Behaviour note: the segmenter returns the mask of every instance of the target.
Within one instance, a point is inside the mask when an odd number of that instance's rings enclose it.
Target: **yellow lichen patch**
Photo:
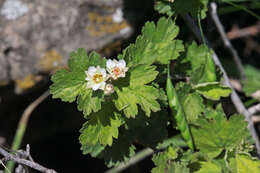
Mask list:
[[[126,20],[123,20],[123,21],[119,23],[113,22],[112,17],[112,15],[104,16],[93,12],[89,12],[91,13],[88,13],[89,24],[86,27],[86,29],[91,35],[97,37],[95,36],[100,37],[110,33],[114,33],[118,32],[122,29],[123,29],[130,26],[129,25]]]
[[[8,82],[6,81],[0,81],[0,86],[4,86],[8,85]]]
[[[16,84],[16,88],[20,89],[21,90],[25,90],[31,88],[38,82],[42,79],[41,78],[40,76],[37,76],[31,74],[27,75],[25,78],[21,79],[17,79],[15,82]]]
[[[43,57],[41,59],[39,63],[40,64],[40,68],[45,72],[51,73],[55,71],[63,66],[62,63],[62,56],[55,50],[49,50],[51,51],[47,51]]]

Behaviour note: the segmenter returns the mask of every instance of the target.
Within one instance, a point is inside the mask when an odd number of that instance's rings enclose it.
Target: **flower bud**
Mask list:
[[[113,93],[114,93],[114,86],[113,85],[109,83],[110,84],[106,84],[104,91],[105,96],[106,95],[109,95]]]

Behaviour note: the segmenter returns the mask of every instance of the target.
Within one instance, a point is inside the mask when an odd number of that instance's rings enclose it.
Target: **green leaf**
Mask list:
[[[88,56],[85,50],[81,48],[76,52],[71,52],[70,57],[68,64],[69,70],[62,69],[57,71],[51,78],[53,83],[50,87],[50,91],[53,98],[59,98],[63,101],[67,102],[71,102],[75,101],[77,97],[78,109],[83,112],[85,116],[89,115],[92,111],[96,112],[101,109],[101,102],[103,99],[103,94],[97,96],[97,94],[93,94],[93,90],[86,88],[86,82],[85,77],[86,79],[85,71],[91,66],[98,66],[105,67],[106,60],[100,57],[97,53],[93,52]]]
[[[216,81],[216,72],[214,63],[212,59],[212,52],[206,45],[202,45],[198,46],[194,41],[188,48],[186,58],[190,63],[191,65],[191,70],[189,73],[191,76],[191,82],[194,84],[202,83],[207,82],[212,82]]]
[[[152,148],[154,148],[168,136],[167,125],[168,121],[167,112],[162,110],[163,111],[155,112],[157,113],[152,113],[150,117],[145,116],[144,113],[140,113],[135,119],[126,119],[125,121],[126,129],[128,129],[129,133],[130,133],[134,134],[134,138],[140,143],[145,146]],[[148,134],[154,134],[152,135],[146,135]]]
[[[189,122],[191,123],[196,121],[198,119],[199,115],[204,112],[205,107],[203,103],[203,99],[201,98],[199,94],[195,93],[189,93],[185,99],[184,98],[183,106],[186,117],[188,121]]]
[[[132,145],[133,139],[133,137],[131,133],[127,131],[120,131],[120,134],[117,140],[115,140],[112,146],[106,147],[106,149],[101,153],[100,157],[104,158],[105,162],[105,163],[108,167],[117,166],[121,163],[123,162],[127,162],[135,153],[135,149],[136,149],[134,145]]]
[[[141,109],[145,112],[147,116],[150,116],[151,112],[151,111],[156,112],[160,110],[160,104],[155,100],[159,98],[159,90],[151,86],[144,85],[142,86],[137,86],[134,88],[122,88],[122,90],[118,89],[116,89],[117,94],[119,99],[115,100],[115,105],[116,107],[120,112],[122,109],[126,117],[132,117],[134,118],[138,113],[138,108],[137,104],[141,105]]]
[[[219,82],[208,82],[206,83],[202,83],[197,85],[192,88],[196,90],[196,92],[197,92],[202,95],[206,98],[212,100],[218,100],[222,97],[227,97],[231,94],[232,90],[229,87],[221,85]]]
[[[162,14],[166,14],[169,16],[176,15],[176,16],[180,14],[181,15],[185,15],[183,14],[190,13],[193,17],[197,17],[197,14],[200,14],[200,16],[202,19],[206,17],[207,8],[208,0],[174,0],[173,2],[169,2],[161,0],[157,0],[155,7],[155,8],[158,12]]]
[[[101,108],[101,101],[103,101],[103,93],[101,93],[98,95],[93,97],[93,91],[91,90],[81,90],[81,92],[79,94],[77,101],[78,106],[77,107],[79,111],[83,111],[83,115],[84,114],[86,118],[92,111],[95,112],[99,111]]]
[[[170,17],[174,15],[175,13],[174,14],[174,10],[173,6],[174,7],[172,2],[163,1],[159,0],[157,0],[155,4],[155,8],[154,6],[155,10],[156,10],[161,14],[165,14]]]
[[[185,141],[184,140],[181,135],[177,135],[175,136],[174,136],[170,138],[163,140],[163,142],[159,143],[156,148],[157,149],[164,149],[168,147],[168,146],[181,147],[187,147],[187,145]]]
[[[80,130],[81,134],[79,138],[82,145],[95,145],[99,143],[105,146],[107,145],[111,146],[113,141],[113,138],[117,138],[118,136],[118,129],[122,124],[123,123],[121,119],[120,118],[121,115],[117,113],[111,104],[112,103],[106,103],[99,112],[95,113],[92,113],[90,120],[87,121]]]
[[[105,58],[101,58],[100,55],[95,52],[91,52],[88,57],[85,49],[81,48],[79,48],[77,52],[72,52],[68,61],[68,66],[71,71],[86,71],[88,67],[92,66],[96,66],[98,65],[103,68],[105,68],[106,62]]]
[[[204,162],[200,162],[200,164],[201,168],[197,171],[193,172],[196,173],[210,173],[208,172],[213,173],[222,173],[221,168],[217,165],[209,161],[206,162],[202,161]]]
[[[144,116],[144,113],[140,113],[135,119],[131,119],[125,118],[125,128],[121,127],[119,136],[117,140],[115,140],[112,146],[105,149],[100,156],[104,158],[107,166],[109,167],[114,166],[118,166],[120,163],[128,161],[134,154],[135,147],[132,145],[133,141],[137,141],[141,144],[147,147],[155,148],[157,144],[167,137],[167,112],[161,112],[156,113],[152,113],[151,117]],[[146,135],[148,134],[154,134],[152,135]]]
[[[171,19],[161,18],[156,25],[152,22],[147,22],[142,29],[142,35],[138,36],[137,40],[136,40],[135,44],[132,44],[124,50],[122,55],[119,55],[119,59],[125,59],[129,67],[140,64],[154,64],[152,63],[168,64],[170,60],[177,59],[180,52],[184,50],[182,43],[182,41],[178,40],[174,40],[178,33],[179,29]]]
[[[155,70],[157,68],[154,66],[142,65],[138,65],[140,66],[137,66],[130,71],[130,87],[136,87],[144,85],[149,83],[155,80],[155,79],[159,72]]]
[[[260,173],[260,161],[258,159],[250,157],[249,155],[243,154],[236,154],[236,157],[233,159],[231,159],[231,163],[232,171],[235,173]]]
[[[243,82],[243,90],[246,94],[247,95],[249,96],[257,91],[259,91],[260,89],[260,70],[257,69],[252,66],[247,65],[246,67],[245,65],[245,71],[247,79],[244,81]]]
[[[156,154],[154,154],[152,159],[156,167],[153,168],[151,172],[154,173],[190,173],[189,168],[187,168],[187,163],[183,162],[174,162],[173,160],[177,158],[178,154],[178,149],[176,148],[169,147],[166,151]]]
[[[198,119],[196,123],[197,127],[193,126],[191,127],[191,131],[193,136],[196,148],[200,149],[201,152],[213,158],[217,156],[225,149],[229,150],[238,146],[244,138],[246,138],[248,131],[247,127],[247,123],[242,115],[235,115],[231,116],[229,120],[228,120],[224,117],[222,112],[218,112],[215,119],[208,120],[203,118]]]
[[[86,85],[85,78],[85,74],[80,72],[81,71],[71,72],[66,71],[68,70],[62,69],[60,70],[58,70],[51,78],[51,79],[53,83],[50,87],[50,91],[52,95],[52,98],[60,98],[62,101],[67,102],[73,102],[82,90],[87,90]]]
[[[185,83],[181,82],[179,82],[176,87],[177,93],[181,102],[183,106],[184,111],[186,116],[187,121],[190,123],[195,122],[201,113],[204,112],[205,106],[204,106],[202,97],[197,93],[191,91],[191,86]]]
[[[83,154],[89,154],[93,157],[97,157],[105,148],[104,146],[98,143],[95,145],[82,145],[80,149],[82,150]]]

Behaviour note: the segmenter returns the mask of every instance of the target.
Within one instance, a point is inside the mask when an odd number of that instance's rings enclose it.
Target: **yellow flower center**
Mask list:
[[[103,75],[101,74],[97,74],[99,73],[95,74],[94,73],[93,80],[95,83],[99,83],[103,81]]]
[[[120,68],[117,67],[113,69],[113,72],[117,77],[120,73]]]

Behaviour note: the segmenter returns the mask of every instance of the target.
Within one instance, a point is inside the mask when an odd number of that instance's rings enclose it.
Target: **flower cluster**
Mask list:
[[[85,71],[86,75],[87,84],[87,88],[91,88],[95,91],[99,89],[104,90],[104,92],[107,96],[108,95],[114,92],[114,88],[112,84],[111,83],[107,83],[107,80],[111,79],[112,80],[118,80],[116,79],[125,77],[125,73],[129,70],[128,69],[124,60],[120,60],[118,61],[114,59],[115,60],[107,60],[106,65],[106,71],[104,68],[100,68],[100,66],[95,66],[97,67],[91,66],[89,67],[87,71]],[[108,75],[107,73],[108,71]]]

